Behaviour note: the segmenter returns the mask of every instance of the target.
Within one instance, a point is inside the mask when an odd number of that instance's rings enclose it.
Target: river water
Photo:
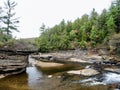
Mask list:
[[[49,75],[41,71],[40,68],[33,65],[30,66],[26,68],[26,72],[21,73],[21,74],[9,76],[2,79],[0,79],[0,90],[120,90],[118,85],[120,82],[120,74],[112,73],[113,72],[108,72],[92,77],[86,77],[74,75],[68,75],[64,73],[66,72],[60,72]]]

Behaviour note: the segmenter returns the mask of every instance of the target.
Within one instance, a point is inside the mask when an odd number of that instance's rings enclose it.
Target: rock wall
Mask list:
[[[24,54],[26,55],[22,54],[13,52],[0,52],[0,75],[6,75],[17,74],[22,72],[25,71],[28,63],[28,55]]]

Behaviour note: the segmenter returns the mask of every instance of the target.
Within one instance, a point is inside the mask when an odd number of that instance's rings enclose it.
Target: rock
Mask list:
[[[70,58],[68,61],[74,62],[87,63],[89,62],[81,59],[74,58]]]
[[[101,56],[94,54],[96,55],[89,55],[85,58],[90,59],[97,60],[101,60],[103,58]]]
[[[118,73],[120,73],[120,69],[118,68],[105,68],[104,70],[113,72]]]
[[[66,72],[69,74],[75,74],[80,75],[81,73],[80,74],[81,70],[73,70]]]
[[[22,55],[17,53],[15,54],[11,52],[8,53],[7,51],[6,53],[0,52],[0,57],[2,56],[3,57],[4,56],[6,58],[0,58],[0,71],[0,75],[8,75],[17,74],[25,71],[28,64],[28,56],[26,55]]]
[[[53,76],[52,75],[48,75],[48,78],[52,78]]]
[[[100,73],[96,70],[90,68],[88,69],[76,70],[69,71],[66,73],[70,74],[73,74],[86,76],[93,76],[98,74]]]
[[[104,60],[103,63],[104,64],[116,65],[118,63],[116,61]]]
[[[0,75],[0,79],[5,77],[5,75]]]
[[[108,54],[108,50],[106,49],[100,49],[98,52],[100,56],[103,55],[104,55]]]
[[[35,65],[38,66],[42,68],[55,68],[64,66],[64,64],[52,62],[46,62],[40,61],[36,61]]]
[[[119,59],[118,57],[114,56],[108,56],[104,55],[103,57],[102,55],[103,63],[104,64],[109,64],[114,65],[118,64],[120,60]]]

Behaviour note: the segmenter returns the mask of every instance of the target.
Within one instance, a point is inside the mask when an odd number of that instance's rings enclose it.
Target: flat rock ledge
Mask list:
[[[73,74],[86,76],[93,76],[98,74],[100,73],[96,70],[89,68],[87,69],[77,70],[73,70],[66,72],[69,74]]]
[[[71,58],[67,61],[75,62],[84,63],[91,63],[88,61],[86,61],[79,58]]]
[[[62,67],[64,64],[52,62],[44,62],[35,60],[37,61],[34,63],[36,66],[40,66],[42,68],[49,68]]]

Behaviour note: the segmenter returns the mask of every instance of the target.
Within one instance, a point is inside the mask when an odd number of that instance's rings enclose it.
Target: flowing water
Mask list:
[[[51,75],[49,75],[41,71],[40,68],[37,67],[33,65],[30,66],[26,68],[26,72],[16,75],[9,76],[2,79],[0,79],[0,90],[120,90],[119,88],[120,78],[120,74],[113,73],[109,72],[106,72],[102,74],[92,77],[86,77],[74,75],[69,75],[64,72],[65,71],[61,72],[55,73]]]

